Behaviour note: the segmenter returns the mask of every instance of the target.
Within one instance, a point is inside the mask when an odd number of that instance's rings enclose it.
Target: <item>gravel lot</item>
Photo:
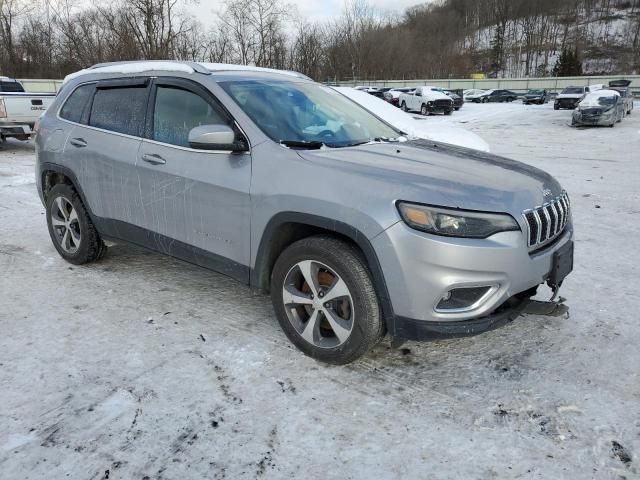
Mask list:
[[[572,196],[577,234],[575,270],[561,291],[571,309],[569,318],[523,317],[505,328],[476,337],[426,343],[407,343],[402,350],[391,350],[387,340],[365,359],[348,367],[328,367],[303,356],[292,347],[278,327],[268,298],[213,272],[128,246],[116,244],[102,262],[83,267],[70,266],[57,255],[48,237],[43,209],[35,189],[33,144],[10,141],[0,145],[0,457],[0,479],[91,479],[398,478],[461,479],[526,478],[640,478],[640,303],[638,299],[640,252],[640,106],[616,128],[570,129],[570,111],[554,111],[551,105],[469,104],[451,117],[428,117],[425,122],[461,124],[488,140],[493,151],[540,167],[556,176]]]

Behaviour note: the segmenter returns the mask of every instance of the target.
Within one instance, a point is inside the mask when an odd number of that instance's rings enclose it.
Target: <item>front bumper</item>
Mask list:
[[[554,253],[573,238],[573,227],[569,221],[563,234],[549,246],[540,251],[530,254],[522,231],[502,232],[485,239],[470,239],[446,237],[431,235],[411,229],[402,222],[398,222],[372,240],[373,246],[378,256],[385,278],[395,318],[394,335],[406,338],[414,338],[418,332],[425,332],[432,336],[442,333],[461,335],[475,334],[501,325],[519,316],[518,304],[521,293],[530,291],[547,280],[551,271]],[[491,287],[489,293],[469,308],[444,312],[435,308],[445,295],[454,288]]]
[[[603,126],[611,125],[615,120],[614,115],[600,115],[592,116],[578,115],[577,112],[574,112],[573,117],[573,123],[576,125]]]

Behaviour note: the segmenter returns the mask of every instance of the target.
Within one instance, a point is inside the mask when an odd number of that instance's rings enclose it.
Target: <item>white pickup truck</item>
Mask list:
[[[425,86],[421,87],[417,87],[413,93],[404,93],[400,95],[399,100],[400,107],[405,111],[417,111],[424,115],[428,115],[432,113],[441,112],[446,115],[450,115],[454,109],[453,100],[447,95],[441,91],[436,87]]]
[[[4,141],[5,138],[12,137],[21,140],[27,140],[31,137],[35,123],[39,117],[49,106],[55,98],[55,94],[25,93],[22,84],[15,80],[5,77],[0,77],[0,141]]]

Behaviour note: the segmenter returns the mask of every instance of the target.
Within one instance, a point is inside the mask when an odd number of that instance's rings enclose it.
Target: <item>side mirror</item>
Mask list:
[[[244,151],[248,149],[244,143],[236,142],[235,133],[231,127],[221,124],[212,124],[210,125],[204,125],[193,128],[189,133],[188,138],[189,146],[194,149],[208,150]]]

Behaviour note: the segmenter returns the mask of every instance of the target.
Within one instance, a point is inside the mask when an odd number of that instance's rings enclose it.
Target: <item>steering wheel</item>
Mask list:
[[[331,130],[327,129],[320,132],[316,135],[316,137],[324,139],[328,139],[336,137],[335,136],[335,132],[334,132]]]

